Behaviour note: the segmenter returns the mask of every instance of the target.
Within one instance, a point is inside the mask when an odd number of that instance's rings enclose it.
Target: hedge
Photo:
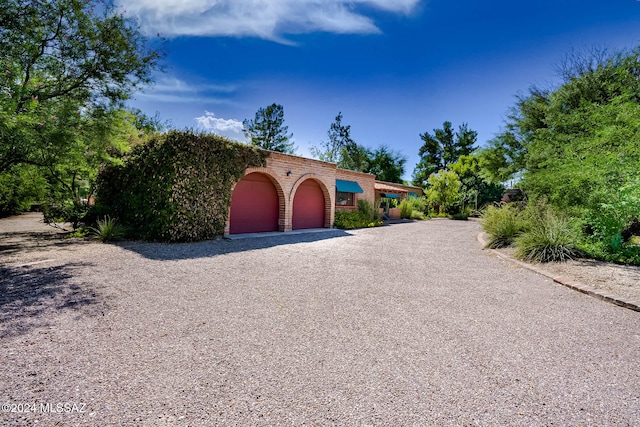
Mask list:
[[[151,240],[174,242],[206,240],[222,235],[230,206],[232,186],[244,175],[246,168],[265,166],[267,152],[214,135],[184,131],[172,131],[165,134],[155,135],[146,143],[133,149],[122,164],[104,167],[97,177],[97,196],[98,210],[116,218],[129,229],[133,231],[135,237]]]

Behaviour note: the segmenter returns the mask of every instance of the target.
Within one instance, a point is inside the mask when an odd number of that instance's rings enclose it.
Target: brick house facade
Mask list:
[[[334,221],[335,210],[357,210],[357,200],[364,199],[374,204],[376,198],[375,175],[341,169],[332,163],[270,151],[264,167],[250,168],[245,171],[244,178],[235,184],[232,194],[232,201],[224,234],[250,232],[231,225],[233,221],[239,222],[244,215],[244,222],[260,221],[261,210],[252,199],[256,192],[265,193],[259,188],[267,188],[273,195],[273,206],[277,206],[273,212],[266,229],[256,229],[260,231],[291,231],[297,223],[299,228],[309,228],[299,215],[306,209],[316,210],[308,213],[319,226],[330,228]],[[336,199],[338,194],[335,182],[359,186],[362,191],[351,193],[345,205],[345,200],[340,200],[341,205],[336,206]],[[254,190],[250,189],[251,185],[245,185],[245,180],[252,181]],[[270,187],[270,183],[275,187],[275,191]],[[319,211],[324,205],[324,213]]]

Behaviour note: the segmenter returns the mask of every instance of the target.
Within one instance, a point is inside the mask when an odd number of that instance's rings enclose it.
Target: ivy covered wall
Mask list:
[[[210,239],[223,234],[230,205],[232,188],[235,182],[241,178],[247,168],[265,166],[267,152],[217,136],[189,131],[172,131],[151,138],[146,144],[136,147],[124,160],[122,165],[105,167],[100,171],[97,181],[97,202],[100,211],[110,214],[130,229],[135,237],[151,240],[174,242],[196,241]]]

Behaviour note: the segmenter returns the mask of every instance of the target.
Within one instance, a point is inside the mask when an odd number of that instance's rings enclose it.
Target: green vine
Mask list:
[[[172,131],[151,137],[148,142],[135,148],[125,159],[122,165],[106,166],[100,172],[97,179],[97,201],[100,211],[110,214],[133,231],[134,237],[157,241],[178,242],[205,240],[222,235],[230,206],[232,187],[243,175],[247,168],[265,166],[267,152],[217,136],[189,131]]]

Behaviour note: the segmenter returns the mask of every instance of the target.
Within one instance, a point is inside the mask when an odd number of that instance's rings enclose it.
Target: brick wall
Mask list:
[[[352,171],[336,168],[336,179],[352,181],[358,182],[364,193],[356,193],[353,207],[338,206],[336,209],[341,210],[357,210],[357,200],[363,199],[368,200],[373,204],[374,202],[374,189],[375,175]]]
[[[338,169],[335,164],[276,152],[269,152],[265,167],[247,169],[244,175],[255,172],[262,173],[270,177],[277,190],[280,204],[279,225],[279,231],[288,231],[292,230],[293,202],[296,190],[304,180],[312,179],[318,182],[325,196],[325,227],[332,227],[334,219],[336,190],[335,185],[335,179],[357,181],[365,192],[361,194],[356,194],[357,199],[364,198],[374,202],[374,186],[375,176],[368,174]],[[229,234],[229,221],[227,220],[225,234]]]

